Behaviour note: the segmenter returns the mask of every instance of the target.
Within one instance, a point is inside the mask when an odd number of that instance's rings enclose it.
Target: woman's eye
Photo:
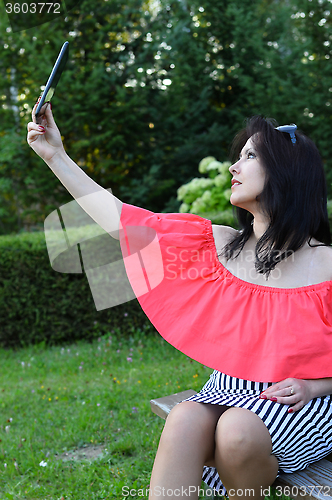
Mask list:
[[[256,154],[254,152],[250,151],[249,151],[245,153],[245,157],[248,159],[253,159],[257,158]],[[241,153],[236,161],[240,161],[242,157]]]

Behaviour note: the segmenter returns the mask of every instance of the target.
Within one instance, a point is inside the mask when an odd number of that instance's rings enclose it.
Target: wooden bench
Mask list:
[[[277,488],[277,496],[280,497],[282,493],[296,500],[311,500],[315,498],[322,500],[327,500],[332,498],[332,453],[329,456],[312,464],[304,470],[289,474],[281,474],[272,486]],[[151,400],[150,402],[152,411],[161,418],[166,419],[171,409],[177,404],[196,393],[194,390],[189,390],[164,397]]]

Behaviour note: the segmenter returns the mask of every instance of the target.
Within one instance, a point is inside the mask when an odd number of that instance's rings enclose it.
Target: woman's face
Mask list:
[[[229,170],[233,177],[232,182],[232,193],[230,199],[231,204],[247,210],[253,214],[257,210],[259,203],[257,198],[264,188],[266,175],[263,167],[257,155],[253,141],[249,138],[242,150],[238,161],[229,168]]]

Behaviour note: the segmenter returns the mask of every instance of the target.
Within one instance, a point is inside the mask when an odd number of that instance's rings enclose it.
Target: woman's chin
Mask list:
[[[232,197],[231,195],[230,200],[230,202],[233,206],[238,208],[242,208],[246,210],[248,210],[248,204],[244,201],[236,198],[236,196]]]
[[[230,199],[230,203],[234,206],[239,207],[240,205],[239,206],[240,201],[236,199],[236,195],[234,198],[233,195],[231,195]]]

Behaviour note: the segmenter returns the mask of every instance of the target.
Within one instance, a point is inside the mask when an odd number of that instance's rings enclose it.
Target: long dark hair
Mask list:
[[[266,181],[262,192],[259,196],[259,201],[262,209],[270,221],[268,228],[256,244],[255,252],[256,256],[255,265],[257,272],[265,275],[267,280],[270,273],[279,262],[300,248],[308,239],[310,247],[319,245],[310,245],[311,238],[315,238],[324,245],[331,245],[331,238],[327,210],[327,193],[326,180],[322,162],[319,152],[314,143],[307,136],[296,130],[296,144],[292,143],[289,134],[275,129],[277,123],[271,119],[266,119],[260,116],[254,116],[247,121],[246,126],[234,139],[231,152],[234,160],[238,158],[240,152],[248,139],[252,139],[259,158],[266,172]],[[245,209],[236,207],[236,214],[241,230],[239,234],[223,248],[222,255],[229,259],[237,257],[243,248],[253,231],[253,215]]]

